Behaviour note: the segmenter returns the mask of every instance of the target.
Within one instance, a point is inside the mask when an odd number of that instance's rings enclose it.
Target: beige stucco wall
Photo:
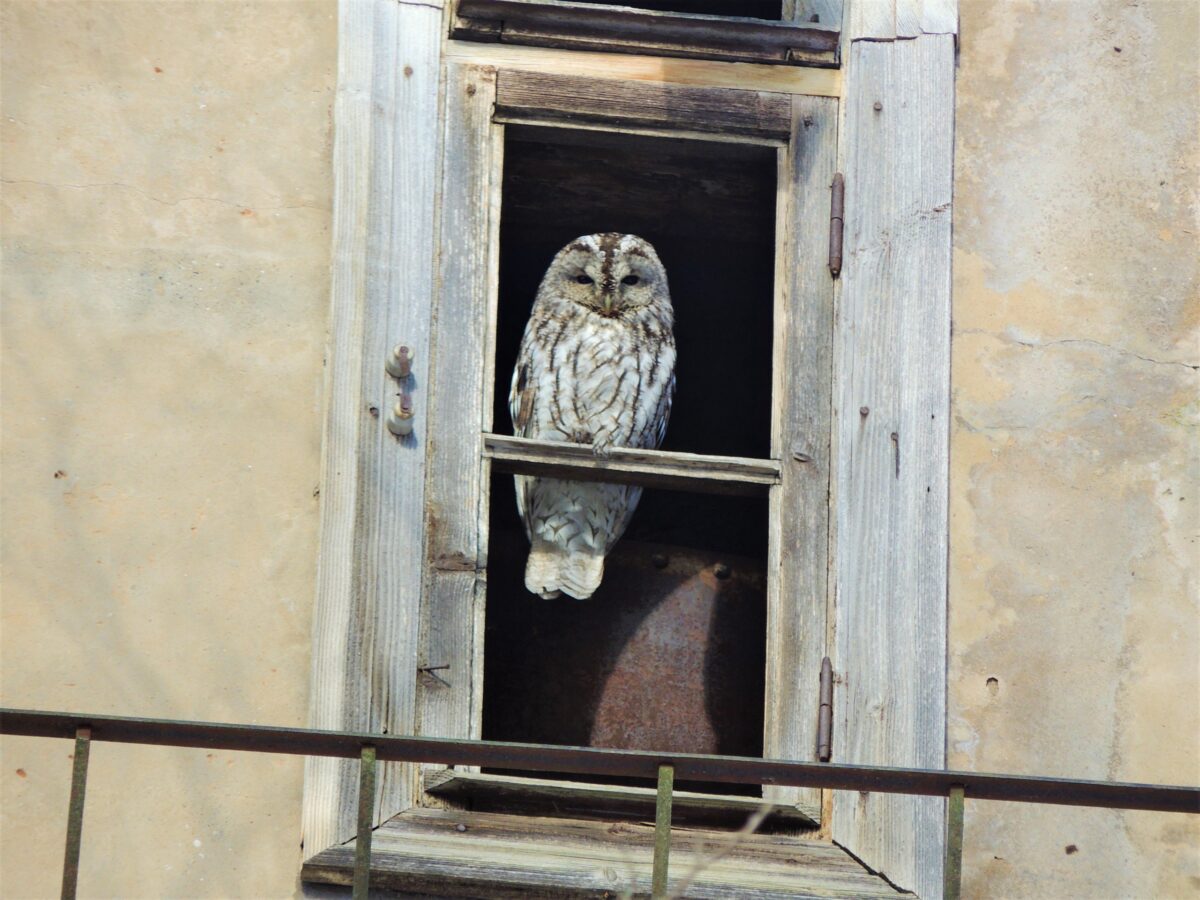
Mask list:
[[[332,95],[336,60],[335,6],[330,2],[17,2],[3,6],[3,564],[2,698],[13,706],[301,725],[306,717],[310,618],[314,590],[323,348],[328,299]],[[287,896],[295,890],[299,856],[300,758],[99,744],[93,749],[82,864],[82,896]],[[70,771],[67,742],[5,739],[0,745],[0,895],[9,898],[57,896]]]
[[[333,2],[14,3],[3,4],[3,496],[3,574],[0,699],[10,705],[283,724],[304,722],[316,543],[322,346],[328,288],[330,121],[336,42]],[[1200,14],[1191,2],[963,2],[957,144],[951,598],[950,765],[987,770],[1171,782],[1200,782],[1200,633],[1195,586],[1200,469],[1197,459],[1196,58]],[[83,896],[287,897],[297,891],[301,766],[298,759],[98,744],[93,753],[83,864]],[[1198,890],[1197,824],[1179,817],[977,803],[969,807],[966,866],[972,897],[1187,897]],[[0,896],[39,897],[57,893],[71,749],[63,742],[0,739]]]
[[[962,48],[958,83],[955,211],[949,765],[980,770],[1153,782],[1200,784],[1200,617],[1197,610],[1198,439],[1197,116],[1200,5],[1190,2],[966,2],[962,4]],[[1195,817],[993,804],[968,805],[965,866],[970,896],[1182,898],[1200,893],[1200,831]]]

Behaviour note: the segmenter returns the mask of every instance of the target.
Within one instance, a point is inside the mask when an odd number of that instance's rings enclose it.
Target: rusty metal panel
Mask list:
[[[760,564],[740,557],[668,546],[622,541],[608,558],[603,586],[588,601],[543,600],[526,592],[523,585],[524,546],[502,543],[490,553],[483,734],[489,739],[710,754],[761,756],[765,651],[765,572]]]

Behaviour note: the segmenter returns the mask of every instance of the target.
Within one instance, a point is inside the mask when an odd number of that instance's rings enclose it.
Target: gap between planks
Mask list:
[[[600,785],[581,782],[470,772],[447,769],[425,772],[424,789],[433,795],[467,802],[475,809],[542,811],[542,815],[578,814],[647,821],[653,820],[656,794],[655,788],[623,785]],[[712,822],[739,827],[764,807],[764,800],[752,796],[675,791],[673,795],[674,820],[678,823],[697,821]],[[766,802],[771,806],[766,818],[769,824],[807,831],[816,830],[820,813],[818,809]]]

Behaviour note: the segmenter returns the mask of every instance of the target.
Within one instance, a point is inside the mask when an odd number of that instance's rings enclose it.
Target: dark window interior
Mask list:
[[[623,6],[646,10],[711,15],[755,18],[769,20],[780,20],[782,16],[782,0],[573,0],[573,2],[584,4],[599,4]]]
[[[524,591],[523,572],[528,545],[516,512],[511,475],[492,478],[483,732],[487,739],[761,756],[765,640],[767,500],[646,490],[625,536],[608,558],[604,584],[590,600],[542,600]],[[512,368],[533,297],[552,255],[578,235],[607,231],[634,232],[654,244],[667,270],[676,317],[678,391],[663,449],[762,458],[769,456],[775,241],[776,151],[772,147],[509,125],[506,136],[501,225],[494,431],[512,434],[507,399]]]
[[[610,231],[636,233],[654,245],[667,272],[675,316],[677,391],[663,449],[766,459],[770,452],[771,369],[775,245],[776,149],[757,145],[659,138],[594,131],[507,125],[500,235],[500,273],[494,430],[511,434],[507,404],[512,370],[532,302],[543,275],[556,252],[579,235]]]

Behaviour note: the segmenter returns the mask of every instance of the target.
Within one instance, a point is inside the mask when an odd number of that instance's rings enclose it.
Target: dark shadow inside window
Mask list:
[[[604,582],[593,598],[544,600],[525,591],[523,574],[528,544],[516,511],[511,475],[494,475],[491,488],[483,721],[485,739],[761,756],[765,659],[767,500],[646,490],[625,536],[608,557]],[[507,125],[501,218],[495,432],[512,433],[506,398],[518,346],[541,277],[556,251],[579,235],[606,231],[633,232],[653,243],[667,270],[676,317],[678,392],[663,449],[764,458],[770,449],[775,243],[776,149],[762,146]],[[684,789],[758,793],[757,787],[681,785]]]
[[[579,235],[612,231],[638,234],[654,246],[667,273],[675,316],[677,390],[663,449],[755,458],[770,456],[775,245],[776,149],[758,145],[660,138],[559,128],[507,126],[500,234],[500,276],[497,333],[494,431],[511,435],[508,394],[520,341],[538,285],[556,252]]]
[[[622,6],[655,11],[751,18],[779,21],[782,17],[782,0],[573,0],[573,2],[590,5],[599,4]]]

